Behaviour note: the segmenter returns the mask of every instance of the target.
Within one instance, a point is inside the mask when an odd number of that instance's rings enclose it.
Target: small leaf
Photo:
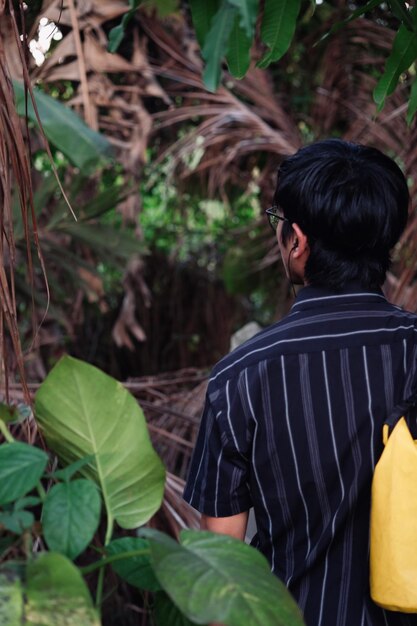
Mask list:
[[[71,482],[54,485],[48,493],[43,506],[42,523],[45,540],[50,550],[64,554],[74,560],[88,545],[96,532],[100,519],[101,502],[99,493],[95,484],[85,479],[79,479]]]
[[[258,0],[228,0],[230,4],[238,9],[239,15],[239,22],[241,27],[244,31],[249,39],[252,39],[256,21],[258,10]]]
[[[12,404],[7,404],[3,402],[0,402],[0,419],[6,424],[15,424],[20,423],[32,416],[32,411],[30,406],[24,403]]]
[[[33,514],[30,512],[22,510],[12,512],[0,512],[0,526],[2,526],[7,530],[16,534],[21,534],[27,529],[31,528],[35,520]]]
[[[227,0],[224,0],[219,10],[213,18],[211,28],[206,37],[202,53],[203,58],[206,62],[206,66],[203,73],[203,77],[206,88],[212,92],[216,91],[220,81],[222,59],[227,55],[229,44],[229,38],[234,22],[237,13],[237,9],[228,4]]]
[[[26,572],[26,624],[34,626],[91,626],[99,626],[100,622],[92,602],[91,596],[79,570],[63,555],[52,553],[42,553],[33,560],[29,561]]]
[[[23,496],[34,488],[40,479],[48,462],[48,457],[44,451],[24,443],[16,442],[4,444],[0,446],[0,505],[13,501]]]
[[[55,478],[61,480],[65,482],[69,482],[73,476],[75,474],[81,470],[85,466],[90,463],[94,461],[95,457],[94,455],[87,455],[64,468],[57,470],[50,475]]]
[[[190,0],[190,7],[193,24],[198,42],[201,48],[203,49],[206,36],[210,30],[212,21],[219,9],[220,5],[220,0]]]
[[[119,47],[123,39],[125,30],[122,24],[119,24],[111,29],[109,33],[108,44],[108,52],[115,53]]]
[[[155,596],[154,610],[155,612],[156,626],[193,626],[197,623],[191,621],[184,615],[180,611],[165,592],[158,592]]]
[[[112,28],[109,33],[108,46],[108,51],[115,54],[123,39],[127,25],[133,16],[140,4],[142,0],[129,0],[130,10],[126,12],[123,16],[120,24]]]
[[[417,111],[417,75],[412,83],[409,102],[407,113],[407,125],[411,125],[413,119]]]
[[[236,78],[240,79],[244,77],[248,70],[250,65],[250,54],[252,39],[246,35],[246,34],[239,24],[239,18],[236,16],[229,40],[229,50],[227,56],[227,62],[230,73]]]
[[[394,91],[402,72],[406,71],[417,57],[417,38],[415,34],[407,30],[405,26],[400,26],[395,38],[391,52],[386,62],[385,69],[374,90],[373,94],[375,103],[378,105],[378,112],[381,111],[385,103],[385,99]]]
[[[15,511],[22,510],[28,507],[38,506],[41,502],[41,498],[33,496],[27,496],[29,497],[24,497],[17,500],[14,504],[14,509]]]
[[[115,572],[124,580],[133,586],[142,589],[152,591],[160,590],[161,586],[155,576],[150,560],[150,553],[147,555],[130,557],[113,563],[111,565]],[[134,537],[124,537],[113,541],[105,548],[108,556],[143,549],[141,548],[149,549],[149,545],[148,541],[142,538]]]
[[[277,3],[276,0],[266,0],[261,29],[261,39],[270,49],[256,65],[260,68],[266,68],[271,62],[279,60],[285,53],[288,49],[293,37],[300,8],[301,0],[281,0]]]

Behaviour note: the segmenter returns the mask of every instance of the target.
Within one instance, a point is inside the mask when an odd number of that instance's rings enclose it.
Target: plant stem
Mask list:
[[[148,555],[150,552],[149,548],[141,548],[143,549],[134,550],[105,557],[87,566],[80,568],[81,573],[84,575],[88,574],[113,562],[139,556]]]
[[[99,561],[102,565],[98,576],[96,596],[96,607],[99,611],[102,603],[104,582],[105,564],[106,558],[104,558]],[[112,515],[108,512],[107,527],[105,538],[105,548],[110,541],[112,536],[113,530],[114,521]]]
[[[0,431],[1,433],[4,437],[7,442],[10,443],[14,442],[14,438],[13,437],[9,431],[4,421],[0,419]]]

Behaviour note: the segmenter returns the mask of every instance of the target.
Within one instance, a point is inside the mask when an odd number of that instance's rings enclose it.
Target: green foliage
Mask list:
[[[99,620],[86,585],[78,569],[62,555],[51,553],[45,553],[29,561],[20,575],[8,564],[3,565],[0,571],[0,626],[6,626],[62,626],[99,626]]]
[[[300,612],[294,601],[290,601],[285,587],[271,572],[265,557],[251,547],[242,542],[227,536],[198,531],[182,531],[180,544],[154,530],[146,529],[142,533],[149,540],[153,565],[158,579],[166,592],[185,615],[197,624],[205,624],[212,621],[232,626],[302,626],[303,622]]]
[[[80,117],[69,108],[54,98],[50,97],[39,89],[33,88],[38,113],[47,139],[67,156],[72,163],[85,172],[95,170],[100,162],[108,159],[112,152],[111,144],[103,135],[93,130],[82,121]],[[15,80],[13,84],[15,93],[17,111],[22,117],[26,113],[24,85]],[[37,126],[38,124],[37,117],[30,96],[27,103],[28,119]]]
[[[42,553],[35,559],[28,562],[26,570],[26,587],[25,591],[26,603],[25,611],[27,624],[47,626],[99,626],[99,618],[93,606],[90,594],[79,570],[67,559],[63,555],[52,553]]]
[[[249,69],[250,61],[250,52],[252,44],[252,41],[240,24],[239,15],[236,15],[230,36],[230,45],[226,58],[229,70],[232,75],[239,79],[243,78]]]
[[[64,463],[73,460],[72,464],[52,473],[44,473],[48,456],[36,447],[12,442],[0,446],[0,483],[3,495],[2,521],[10,516],[10,524],[0,530],[21,534],[28,558],[16,562],[6,561],[0,568],[0,626],[99,626],[100,621],[82,576],[98,570],[97,602],[100,607],[104,568],[111,565],[115,574],[128,584],[155,594],[154,611],[157,626],[191,626],[220,620],[226,626],[303,626],[301,616],[289,594],[270,570],[265,558],[252,547],[225,536],[189,531],[182,532],[180,544],[158,531],[141,530],[142,537],[124,537],[112,540],[113,518],[128,525],[146,520],[160,502],[163,473],[160,462],[151,448],[142,414],[135,401],[117,382],[88,365],[66,357],[54,369],[42,385],[36,396],[36,411],[44,437]],[[106,504],[107,524],[105,553],[92,564],[90,551],[87,567],[78,568],[66,557],[81,558],[97,527],[99,516],[99,500],[96,486],[85,479],[71,479],[77,473],[86,473],[97,480]],[[43,537],[50,548],[65,553],[45,552],[32,556],[27,549],[35,513],[24,510],[32,507],[42,510]],[[51,486],[46,494],[40,481],[52,478],[65,481]],[[0,551],[8,550],[11,544],[7,537],[0,537]],[[13,439],[3,421],[0,428],[7,440]],[[41,496],[21,496],[35,486]],[[26,467],[27,482],[22,481],[21,470]],[[27,459],[37,459],[39,463],[30,464]],[[23,519],[30,514],[30,524]]]
[[[48,461],[48,457],[46,453],[39,449],[24,443],[18,442],[11,442],[0,445],[0,506],[11,502],[25,495],[33,489],[40,479],[46,467]]]
[[[382,109],[385,103],[386,97],[390,95],[396,88],[400,75],[409,68],[412,63],[417,59],[417,34],[409,31],[403,24],[399,29],[395,38],[391,53],[386,63],[385,70],[374,90],[374,99],[378,106],[378,112]]]
[[[229,40],[233,25],[237,15],[237,8],[226,2],[222,2],[219,9],[212,20],[210,29],[205,38],[202,54],[206,64],[203,74],[204,83],[208,90],[215,91],[219,85],[221,72],[221,62],[223,58],[227,54],[229,47]]]
[[[50,550],[63,554],[73,560],[87,548],[97,529],[100,521],[101,503],[100,496],[95,484],[85,478],[54,485],[49,491],[44,502],[42,517],[43,531],[46,542]]]
[[[106,552],[108,556],[118,555],[137,551],[146,550],[144,554],[113,562],[112,565],[113,570],[124,580],[133,586],[142,589],[152,591],[157,591],[161,589],[160,584],[155,576],[150,559],[149,543],[146,539],[137,537],[124,537],[113,541],[106,547]]]
[[[266,0],[261,29],[261,40],[268,46],[269,50],[258,63],[258,67],[265,68],[272,62],[279,60],[285,53],[288,49],[293,37],[295,31],[297,19],[301,4],[301,0],[281,0],[278,3],[274,0]]]
[[[36,396],[35,408],[39,426],[51,450],[66,464],[76,461],[81,456],[94,455],[95,460],[82,468],[81,473],[99,483],[110,526],[114,519],[122,528],[134,528],[147,522],[160,506],[163,495],[165,472],[162,464],[151,445],[143,413],[135,400],[121,384],[94,367],[70,357],[64,357],[49,374]]]

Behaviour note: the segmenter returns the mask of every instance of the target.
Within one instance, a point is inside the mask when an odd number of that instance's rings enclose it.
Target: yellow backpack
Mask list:
[[[372,485],[370,534],[370,590],[373,601],[385,609],[407,613],[417,613],[417,440],[413,439],[406,420],[417,413],[415,402],[409,402],[397,407],[383,427],[384,450],[375,468]]]

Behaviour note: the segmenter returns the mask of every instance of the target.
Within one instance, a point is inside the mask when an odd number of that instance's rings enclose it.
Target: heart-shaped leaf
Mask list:
[[[4,443],[0,447],[0,505],[11,502],[23,496],[34,488],[40,479],[46,467],[48,460],[47,454],[41,450],[37,448],[21,442]]]
[[[73,481],[54,485],[48,493],[43,506],[42,521],[44,536],[49,549],[63,554],[74,560],[88,545],[92,539],[98,527],[100,519],[101,503],[100,495],[95,484],[85,478]]]
[[[158,510],[163,496],[165,473],[162,463],[152,447],[143,413],[134,397],[118,382],[91,365],[70,357],[63,357],[52,370],[36,394],[35,409],[38,424],[51,450],[56,453],[65,465],[89,455],[94,455],[95,460],[82,467],[80,472],[98,483],[102,491],[103,499],[110,522],[115,519],[122,528],[133,528],[143,525]]]

